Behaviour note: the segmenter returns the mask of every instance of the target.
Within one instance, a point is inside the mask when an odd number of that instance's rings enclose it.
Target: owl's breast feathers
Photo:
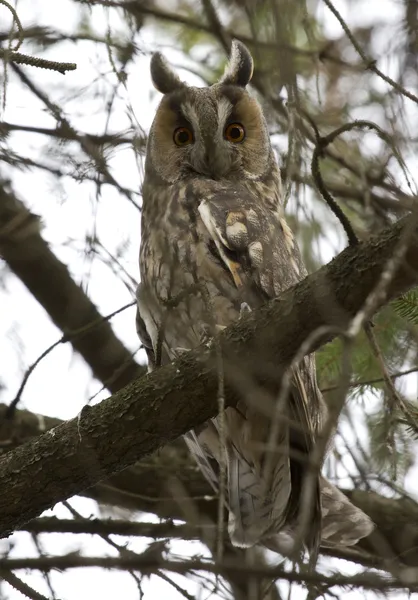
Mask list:
[[[241,185],[199,179],[192,183],[173,186],[144,194],[143,230],[141,244],[141,283],[138,294],[138,330],[154,361],[165,363],[176,357],[178,350],[195,348],[215,326],[226,326],[238,319],[243,301],[253,310],[304,277],[305,272],[293,234],[281,214],[276,197],[254,182]],[[250,546],[284,532],[292,537],[297,529],[311,453],[326,412],[317,384],[313,357],[306,357],[294,371],[288,397],[273,420],[273,413],[282,384],[278,380],[275,388],[260,389],[257,379],[257,363],[262,368],[263,356],[254,356],[254,382],[251,373],[243,374],[244,387],[248,390],[239,406],[225,410],[229,531],[232,542],[237,545]],[[303,533],[305,544],[315,551],[320,543],[322,514],[325,518],[321,542],[332,544],[340,538],[348,546],[371,531],[371,523],[366,516],[334,491],[335,487],[326,481],[321,514],[321,485],[319,475],[313,483],[309,530]],[[201,431],[188,433],[184,438],[207,478],[216,489],[219,463],[222,459],[219,447],[219,420],[215,417]],[[259,400],[270,393],[270,410]],[[351,532],[341,515],[346,513],[351,521]],[[275,419],[276,434],[271,440],[272,424]],[[344,534],[338,535],[344,524]]]

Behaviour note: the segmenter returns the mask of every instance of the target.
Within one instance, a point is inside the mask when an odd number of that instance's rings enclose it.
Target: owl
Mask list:
[[[160,53],[154,54],[151,61],[152,83],[163,95],[149,134],[143,186],[142,228],[140,251],[140,284],[138,290],[137,330],[148,356],[150,369],[169,363],[181,353],[195,348],[241,317],[244,312],[254,310],[307,276],[296,241],[283,215],[280,174],[261,107],[247,89],[253,70],[253,61],[247,47],[234,40],[230,58],[223,75],[216,84],[204,88],[190,87],[180,80]],[[218,491],[220,467],[224,467],[228,530],[232,544],[242,547],[263,544],[268,547],[291,548],[298,537],[307,550],[316,551],[319,546],[352,545],[372,531],[371,520],[350,502],[338,489],[319,474],[310,479],[311,490],[307,488],[310,457],[326,416],[326,408],[317,384],[313,356],[308,356],[293,370],[287,397],[277,406],[281,383],[266,387],[250,380],[248,373],[242,373],[240,401],[224,413],[185,435],[186,443],[212,487]],[[303,510],[309,510],[306,531],[299,531]],[[261,357],[254,356],[255,370],[260,363]]]

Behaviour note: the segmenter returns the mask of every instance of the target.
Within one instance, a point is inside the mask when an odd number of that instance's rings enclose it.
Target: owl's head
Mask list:
[[[230,60],[220,81],[210,87],[202,88],[190,87],[181,81],[160,53],[154,54],[151,61],[151,74],[154,85],[164,96],[158,108],[150,133],[147,154],[147,172],[151,171],[167,184],[190,178],[202,177],[220,180],[260,179],[269,171],[274,160],[267,128],[261,107],[246,89],[253,73],[253,60],[248,50],[241,42],[233,40]]]

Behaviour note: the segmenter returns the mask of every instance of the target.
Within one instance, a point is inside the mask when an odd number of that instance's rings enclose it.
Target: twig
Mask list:
[[[418,433],[418,425],[408,409],[408,408],[396,389],[389,373],[387,369],[383,354],[380,348],[375,335],[370,325],[365,325],[365,331],[373,352],[378,361],[383,374],[383,379],[386,385],[391,401],[391,413],[396,406],[401,412],[402,412],[408,424],[414,432]]]
[[[418,104],[418,97],[407,90],[405,88],[385,74],[376,67],[376,60],[369,58],[363,50],[357,41],[339,12],[334,6],[330,0],[323,0],[326,5],[338,20],[342,28],[346,34],[354,48],[361,58],[366,68],[367,69],[373,72],[393,87],[396,91]]]
[[[18,30],[18,39],[16,45],[11,51],[17,51],[21,45],[23,41],[23,28],[19,17],[14,7],[6,0],[0,0],[0,4],[4,5],[11,13]],[[1,58],[1,53],[0,56]]]
[[[0,559],[0,570],[16,570],[21,569],[44,570],[100,567],[110,569],[128,570],[134,568],[140,570],[146,570],[157,567],[162,570],[178,573],[185,573],[200,571],[223,575],[230,574],[239,574],[243,577],[280,579],[286,581],[320,583],[329,586],[343,586],[358,587],[367,590],[378,590],[382,591],[397,590],[408,590],[412,592],[418,591],[418,581],[415,573],[405,572],[404,581],[390,577],[385,577],[370,573],[344,576],[339,573],[327,575],[314,571],[307,571],[302,573],[295,571],[285,571],[282,566],[274,567],[242,564],[236,561],[228,561],[224,559],[223,564],[216,564],[209,562],[195,560],[181,561],[156,560],[153,556],[142,555],[119,557],[85,557],[75,553],[62,556],[35,558],[26,558]]]
[[[123,546],[110,539],[109,535],[104,533],[98,533],[99,536],[109,545],[118,551],[121,558],[128,556],[138,556],[135,552],[128,550]],[[66,501],[62,503],[73,516],[75,520],[84,520],[81,514],[73,508],[70,503]],[[141,580],[136,574],[133,569],[128,569],[129,573],[132,577],[136,583],[140,589],[141,584]]]
[[[51,596],[51,600],[57,600],[56,595],[51,582],[50,574],[47,572],[43,572],[43,576]],[[37,534],[33,533],[31,535],[32,539],[40,557],[44,556],[45,554],[42,548],[41,542],[38,538]]]
[[[12,587],[23,595],[31,600],[49,600],[49,599],[29,586],[19,578],[10,570],[0,567],[0,574],[3,580],[5,581]]]
[[[16,64],[23,64],[40,68],[57,71],[64,75],[68,71],[72,71],[77,69],[77,65],[74,63],[68,63],[53,61],[38,57],[31,56],[7,49],[0,49],[0,57],[7,62],[12,62]]]
[[[50,354],[56,347],[62,343],[70,342],[79,336],[83,335],[92,329],[108,321],[116,315],[136,304],[135,300],[114,311],[108,315],[94,321],[72,332],[65,333],[61,338],[51,345],[30,365],[26,371],[21,384],[15,397],[9,405],[5,415],[5,419],[11,419],[18,404],[28,380],[34,370],[44,358]]]
[[[186,600],[195,600],[195,596],[191,595],[187,591],[166,575],[163,571],[159,570],[153,574],[170,584],[175,590],[186,598]]]
[[[357,335],[361,328],[369,320],[376,310],[377,306],[381,305],[386,299],[389,286],[402,263],[415,231],[418,218],[418,210],[416,210],[408,220],[396,247],[394,249],[393,254],[387,262],[383,270],[380,278],[377,284],[368,295],[365,301],[362,309],[358,311],[351,323],[350,330],[347,332],[349,336],[353,336]]]
[[[176,525],[172,522],[160,523],[135,522],[116,519],[108,519],[104,520],[96,519],[81,519],[79,515],[77,519],[61,519],[54,517],[43,517],[32,521],[27,524],[17,528],[16,531],[26,531],[30,533],[60,533],[83,534],[108,535],[133,536],[148,537],[156,539],[169,538],[176,538],[188,540],[200,539],[203,528],[213,532],[214,525]]]
[[[97,171],[96,185],[100,185],[99,175],[103,175],[106,182],[112,185],[117,189],[140,211],[140,207],[134,200],[128,190],[119,184],[110,172],[103,154],[99,152],[97,147],[86,138],[82,139],[78,137],[77,132],[70,123],[59,106],[50,100],[43,90],[33,83],[33,82],[25,72],[23,72],[17,64],[11,63],[13,69],[22,81],[36,97],[40,99],[45,105],[63,129],[65,129],[71,137],[79,142],[82,149],[86,154],[92,158],[96,167]]]
[[[354,382],[350,383],[349,387],[351,388],[366,385],[372,385],[377,383],[381,383],[385,381],[383,377],[378,378],[365,380],[361,380]],[[394,373],[388,376],[392,379],[400,378],[409,374],[415,373],[418,371],[418,367],[414,367],[407,370]],[[334,385],[325,387],[320,390],[322,393],[332,391],[338,389],[339,385]]]

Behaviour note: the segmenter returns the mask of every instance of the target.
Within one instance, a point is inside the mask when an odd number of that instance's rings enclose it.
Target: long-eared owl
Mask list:
[[[221,329],[239,319],[243,311],[255,309],[307,275],[295,239],[283,216],[280,174],[261,107],[245,88],[252,77],[253,61],[247,47],[234,40],[230,60],[220,81],[209,87],[190,87],[183,83],[159,53],[152,55],[151,74],[154,85],[163,95],[149,134],[144,179],[137,328],[148,355],[150,368],[171,362],[180,352],[193,349]],[[272,542],[301,538],[309,550],[319,546],[350,545],[371,532],[372,522],[334,486],[319,474],[313,478],[308,529],[298,534],[309,459],[326,414],[325,405],[317,385],[313,356],[308,356],[294,369],[288,396],[278,416],[273,460],[266,459],[273,418],[259,409],[258,388],[255,384],[251,396],[226,409],[224,415],[224,433],[220,437],[220,417],[212,419],[201,428],[186,434],[185,441],[212,487],[218,488],[219,466],[223,459],[226,472],[226,503],[229,511],[228,530],[233,545],[247,547],[260,543],[271,546]]]

